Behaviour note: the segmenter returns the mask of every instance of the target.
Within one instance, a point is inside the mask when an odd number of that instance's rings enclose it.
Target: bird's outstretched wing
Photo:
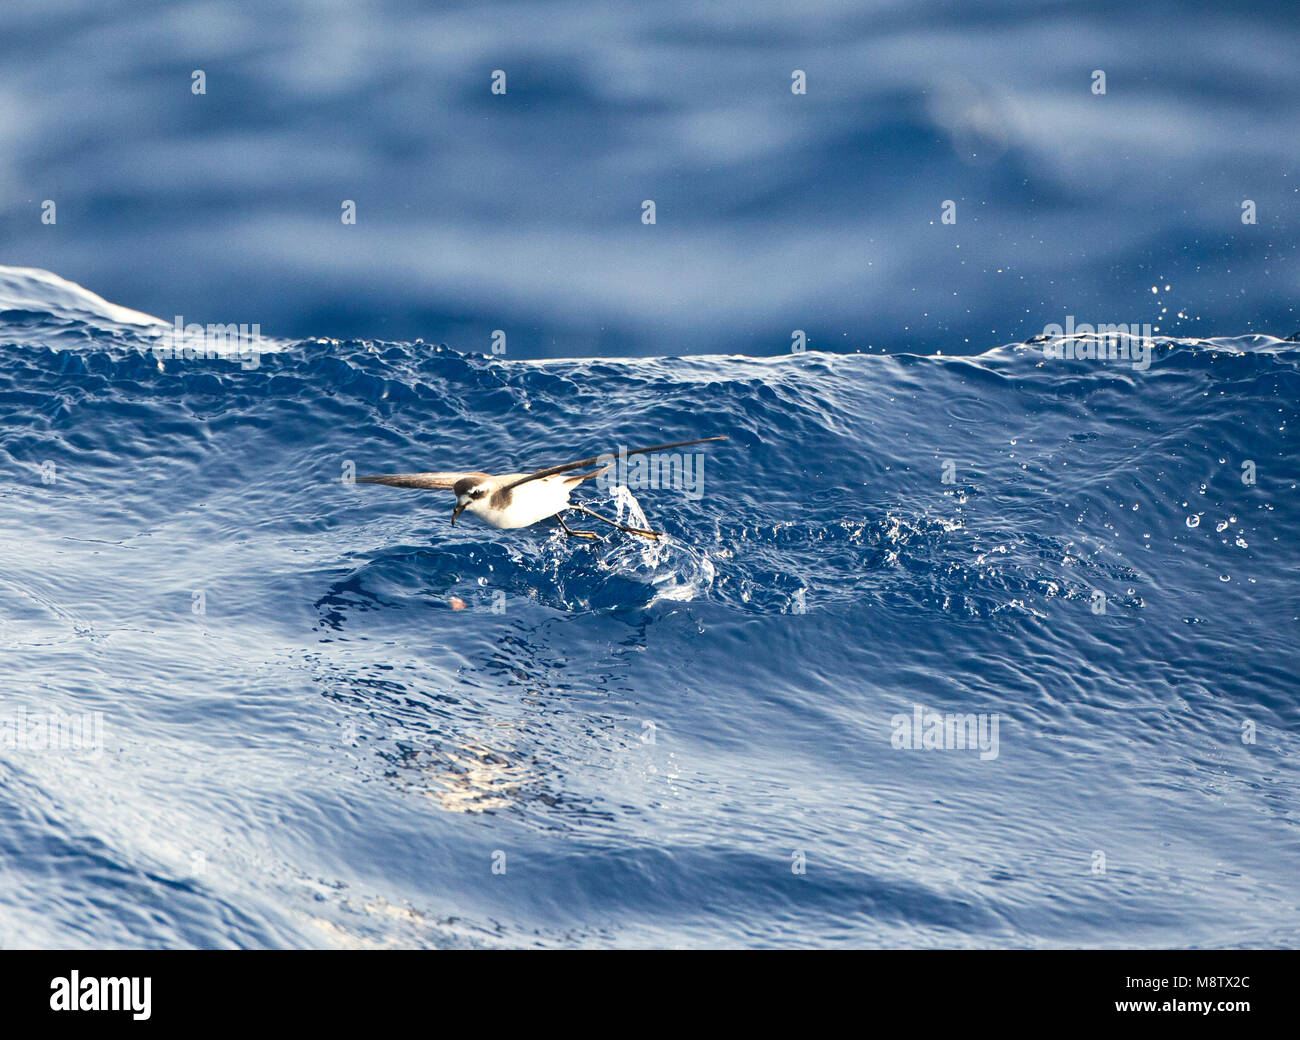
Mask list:
[[[488,474],[471,472],[428,472],[426,473],[377,475],[355,477],[355,483],[380,484],[390,486],[429,489],[452,489],[459,480],[465,477],[486,478]]]
[[[540,470],[517,479],[501,488],[498,494],[528,482],[596,464],[601,461],[615,457],[616,453],[612,452],[602,455],[588,458],[569,463]],[[659,445],[626,451],[621,454],[628,456],[666,450],[714,441],[727,439],[724,435]]]

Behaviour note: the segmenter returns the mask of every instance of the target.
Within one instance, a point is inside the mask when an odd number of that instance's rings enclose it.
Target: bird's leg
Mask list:
[[[589,539],[603,542],[604,540],[597,533],[586,531],[576,531],[568,527],[561,515],[557,513],[556,518],[561,527],[567,535],[577,537]]]
[[[625,532],[639,535],[657,540],[662,537],[662,533],[627,526],[608,519],[581,505],[575,505],[570,507]]]

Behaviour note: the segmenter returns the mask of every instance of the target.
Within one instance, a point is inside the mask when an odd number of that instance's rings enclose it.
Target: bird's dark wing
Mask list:
[[[602,460],[607,460],[616,456],[615,451],[602,455],[588,458],[577,461],[536,471],[518,479],[504,486],[500,491],[507,491],[524,483],[596,464]],[[628,456],[661,451],[714,441],[727,439],[724,435],[660,445],[627,451],[622,454]]]
[[[355,483],[379,484],[397,487],[432,489],[452,489],[459,480],[465,477],[485,478],[489,475],[482,473],[448,472],[429,472],[425,473],[360,476],[355,478]]]

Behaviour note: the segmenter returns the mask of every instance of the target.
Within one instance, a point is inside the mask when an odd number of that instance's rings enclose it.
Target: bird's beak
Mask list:
[[[454,527],[457,519],[466,507],[466,503],[459,503],[454,508],[451,521],[451,525]]]

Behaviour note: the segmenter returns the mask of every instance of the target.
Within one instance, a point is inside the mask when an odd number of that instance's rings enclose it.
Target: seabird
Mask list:
[[[620,524],[569,500],[572,490],[585,481],[595,478],[615,465],[606,454],[526,473],[495,475],[479,472],[437,472],[364,476],[355,478],[356,482],[410,488],[452,490],[456,498],[451,525],[466,511],[498,529],[522,529],[554,515],[566,534],[601,541],[601,537],[593,532],[571,530],[559,514],[569,510],[580,512],[626,532],[656,539],[662,534]],[[635,449],[620,454],[626,456],[650,453],[725,439],[724,435]],[[582,473],[571,472],[602,463],[600,468]]]

